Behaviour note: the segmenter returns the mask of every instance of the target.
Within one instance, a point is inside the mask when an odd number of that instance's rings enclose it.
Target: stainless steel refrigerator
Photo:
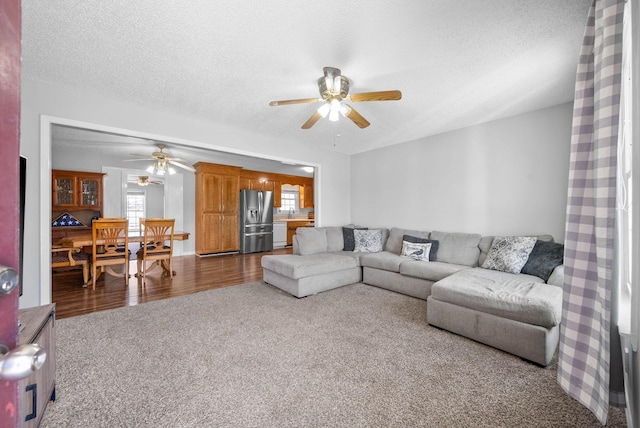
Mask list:
[[[269,191],[240,190],[240,253],[251,253],[269,251],[273,250],[273,192]]]

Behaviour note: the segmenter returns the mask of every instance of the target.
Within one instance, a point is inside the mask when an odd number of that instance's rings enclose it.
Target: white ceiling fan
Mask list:
[[[175,166],[191,172],[195,172],[194,168],[188,165],[184,164],[185,160],[177,158],[173,158],[163,151],[167,146],[164,144],[157,144],[159,151],[153,152],[150,157],[140,154],[131,154],[134,156],[145,156],[144,158],[138,159],[130,159],[124,160],[125,162],[144,161],[153,161],[153,163],[145,170],[152,174],[162,175],[169,174],[175,174],[175,169],[171,166]]]
[[[130,179],[129,178],[128,183],[136,184],[142,186],[148,186],[149,184],[158,185],[163,184],[163,182],[161,181],[155,180],[151,180],[150,181],[149,176],[137,176],[136,179]]]
[[[390,101],[399,100],[403,97],[401,91],[397,90],[392,90],[349,94],[350,81],[346,76],[342,75],[340,69],[332,67],[323,67],[324,76],[318,79],[318,86],[320,94],[320,98],[313,98],[273,101],[268,104],[271,106],[277,106],[295,104],[324,102],[311,117],[302,125],[302,129],[309,129],[321,118],[328,117],[330,121],[337,121],[340,115],[348,118],[361,128],[369,127],[370,123],[352,107],[344,101],[354,102],[375,101]]]

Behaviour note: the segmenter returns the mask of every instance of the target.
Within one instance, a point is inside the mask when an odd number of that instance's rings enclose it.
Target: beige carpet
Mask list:
[[[429,326],[426,321],[426,302],[363,284],[355,284],[299,300],[261,281],[57,321],[57,401],[48,405],[42,427],[404,427],[417,426],[472,427],[600,427],[589,411],[565,394],[556,383],[556,362],[545,369],[481,344]],[[612,409],[609,426],[625,426],[624,411]]]

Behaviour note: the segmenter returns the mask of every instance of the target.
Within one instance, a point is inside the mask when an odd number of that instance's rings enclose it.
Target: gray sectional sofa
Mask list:
[[[262,258],[264,281],[300,298],[361,281],[367,284],[427,300],[427,320],[429,324],[464,336],[516,355],[544,366],[549,365],[558,343],[563,281],[562,246],[554,243],[550,235],[530,237],[490,237],[477,234],[378,228],[356,228],[352,225],[343,227],[299,228],[294,237],[292,255],[267,255]]]

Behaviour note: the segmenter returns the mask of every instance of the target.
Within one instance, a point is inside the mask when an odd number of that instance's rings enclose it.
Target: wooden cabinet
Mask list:
[[[239,251],[239,227],[238,223],[239,207],[240,174],[241,168],[223,165],[204,163],[195,164],[196,172],[196,189],[195,193],[196,205],[195,246],[197,255],[224,252]]]
[[[19,310],[19,319],[23,327],[19,334],[18,345],[36,343],[46,350],[46,359],[43,366],[29,377],[18,382],[20,397],[20,420],[23,427],[38,427],[50,399],[55,401],[55,367],[56,363],[55,346],[55,304],[51,304],[33,308]]]
[[[103,200],[103,178],[105,174],[101,173],[82,172],[76,171],[52,170],[52,210],[57,211],[64,211],[88,209],[102,212]]]
[[[273,198],[273,202],[274,208],[278,208],[282,206],[281,198],[282,192],[282,185],[281,181],[275,180],[273,182],[274,191]]]
[[[308,182],[300,186],[300,206],[303,208],[314,208],[314,193],[313,180],[310,181],[312,182]]]
[[[281,190],[282,182],[279,178],[281,174],[260,172],[257,171],[243,170],[239,180],[240,186],[240,190],[250,190],[273,191],[273,196],[274,208],[277,208],[281,206]]]

